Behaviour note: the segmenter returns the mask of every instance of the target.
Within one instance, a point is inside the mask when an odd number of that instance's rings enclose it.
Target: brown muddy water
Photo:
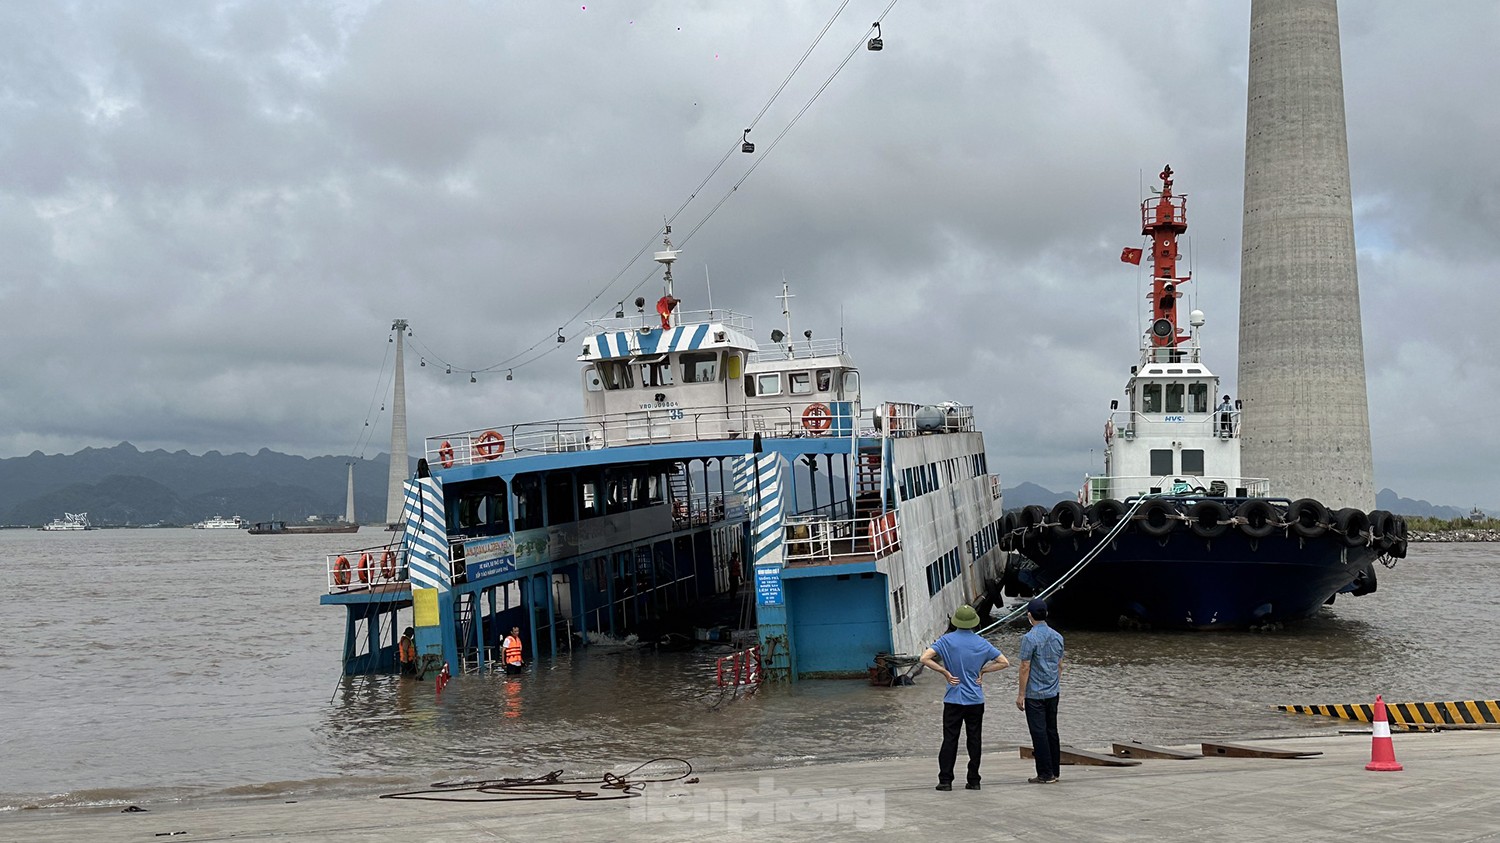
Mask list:
[[[239,531],[105,530],[71,534],[0,530],[0,590],[8,596],[0,658],[0,813],[28,807],[107,806],[186,800],[400,789],[437,780],[566,771],[594,773],[659,756],[682,756],[703,769],[786,765],[936,753],[943,687],[928,675],[909,688],[877,689],[860,682],[803,682],[728,701],[713,692],[715,652],[664,654],[596,648],[537,664],[526,676],[459,676],[437,701],[431,685],[386,677],[339,678],[343,610],[319,606],[325,553],[360,543],[347,536],[251,537]],[[1314,620],[1276,632],[1163,633],[1069,631],[1060,721],[1065,742],[1089,746],[1129,739],[1172,744],[1208,738],[1330,733],[1337,722],[1274,711],[1277,703],[1368,702],[1381,692],[1389,699],[1458,699],[1500,696],[1499,544],[1413,544],[1410,557],[1381,575],[1379,592],[1359,599],[1344,597]],[[992,678],[986,742],[995,745],[1025,741],[1024,719],[1013,707],[1013,671]],[[1015,655],[1020,629],[994,637],[1003,652]]]

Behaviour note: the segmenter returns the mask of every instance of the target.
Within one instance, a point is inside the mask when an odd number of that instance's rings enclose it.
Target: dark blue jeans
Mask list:
[[[968,757],[967,783],[980,783],[979,771],[981,754],[982,725],[984,710],[984,703],[967,705],[950,703],[944,703],[943,720],[943,738],[939,755],[939,783],[949,783],[953,781],[960,728],[965,732]]]
[[[1032,742],[1037,776],[1043,778],[1057,778],[1060,774],[1060,741],[1057,726],[1058,696],[1041,699],[1026,698],[1025,705],[1026,719]]]

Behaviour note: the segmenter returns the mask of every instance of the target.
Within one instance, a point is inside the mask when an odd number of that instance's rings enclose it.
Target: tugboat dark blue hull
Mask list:
[[[1048,600],[1052,612],[1060,621],[1081,625],[1139,624],[1153,628],[1202,629],[1236,629],[1301,620],[1312,615],[1339,593],[1365,594],[1376,590],[1376,547],[1349,547],[1335,535],[1309,539],[1281,532],[1262,538],[1250,538],[1234,530],[1209,540],[1183,528],[1159,539],[1127,528]],[[1078,537],[1024,542],[1023,552],[1032,564],[1022,563],[1011,576],[1022,592],[1040,593],[1066,575],[1098,542],[1102,534],[1079,533]]]

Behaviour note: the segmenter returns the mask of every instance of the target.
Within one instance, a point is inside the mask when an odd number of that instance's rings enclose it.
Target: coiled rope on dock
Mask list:
[[[537,777],[513,777],[475,781],[437,782],[425,789],[386,794],[378,798],[446,802],[501,802],[558,800],[607,801],[638,797],[647,784],[686,780],[693,772],[693,765],[685,759],[674,757],[658,757],[649,760],[622,774],[606,773],[597,778],[566,778],[559,769]],[[680,764],[683,770],[674,775],[650,778],[637,776],[642,770],[661,762]],[[685,782],[695,783],[696,779]]]

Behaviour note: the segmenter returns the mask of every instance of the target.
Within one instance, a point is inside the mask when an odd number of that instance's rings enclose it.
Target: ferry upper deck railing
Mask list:
[[[1106,428],[1106,438],[1119,437],[1125,439],[1143,438],[1159,436],[1189,436],[1235,439],[1240,437],[1240,410],[1231,411],[1227,426],[1221,412],[1215,410],[1204,412],[1152,412],[1117,410],[1110,413]]]
[[[1170,474],[1166,475],[1136,475],[1087,476],[1084,485],[1085,504],[1091,504],[1108,497],[1122,500],[1133,495],[1162,494],[1206,495],[1220,497],[1268,497],[1271,493],[1270,479],[1264,478],[1212,475]],[[1220,490],[1214,488],[1216,484],[1222,484],[1222,494],[1214,494]]]
[[[827,338],[768,345],[761,345],[751,358],[751,363],[764,362],[774,362],[838,356],[846,352],[846,348],[841,338]]]
[[[370,590],[407,589],[408,568],[405,549],[397,542],[389,544],[330,554],[325,557],[327,593],[333,594]]]
[[[919,427],[918,415],[924,405],[893,402],[862,410],[845,424],[836,414],[830,429],[811,429],[803,423],[801,405],[761,404],[722,408],[695,409],[656,407],[623,413],[612,413],[491,427],[426,438],[424,452],[430,465],[448,468],[536,454],[576,452],[631,445],[750,438],[757,434],[771,438],[813,438],[846,437],[857,432],[860,436],[889,438],[940,433],[975,431],[972,406],[949,403],[935,406],[943,412],[939,428],[930,431]]]
[[[899,549],[900,542],[896,510],[868,518],[835,519],[820,515],[785,516],[783,523],[784,563],[788,566],[822,565],[871,560],[884,556]]]
[[[1201,348],[1195,340],[1174,346],[1153,346],[1148,339],[1143,342],[1141,350],[1141,365],[1164,364],[1170,365],[1184,363],[1202,365]]]
[[[753,317],[725,309],[708,309],[710,310],[676,311],[675,323],[680,326],[703,324],[720,324],[753,336]],[[637,331],[643,328],[660,329],[660,318],[653,310],[617,317],[607,317],[585,321],[586,325],[598,332],[621,331]]]

